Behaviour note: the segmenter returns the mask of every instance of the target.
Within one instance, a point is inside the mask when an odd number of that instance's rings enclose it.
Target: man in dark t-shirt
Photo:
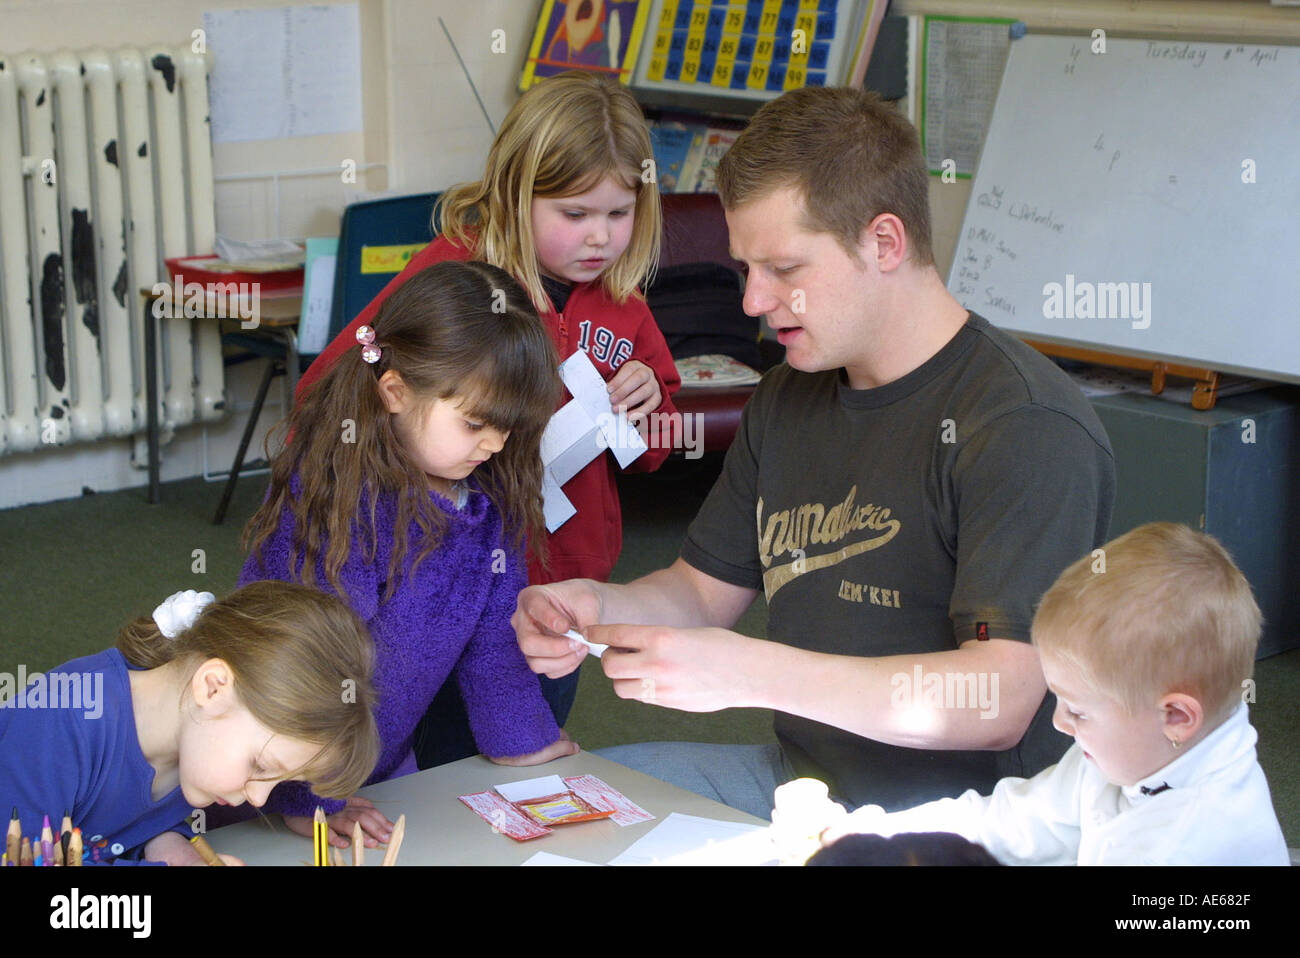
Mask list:
[[[1114,465],[1105,432],[1080,391],[1051,362],[962,307],[945,289],[930,252],[927,176],[913,127],[870,93],[812,87],[787,94],[762,108],[720,164],[717,183],[728,220],[733,255],[748,266],[745,309],[765,316],[786,349],[786,363],[766,375],[748,406],[718,482],[688,531],[680,559],[670,567],[623,586],[577,580],[524,590],[514,620],[521,647],[535,671],[554,676],[578,667],[586,648],[560,636],[569,627],[614,648],[601,659],[618,695],[696,712],[743,706],[773,708],[778,746],[707,746],[669,742],[623,746],[600,754],[764,817],[777,784],[801,774],[822,778],[843,801],[899,808],[974,788],[986,792],[1006,774],[1031,775],[1057,760],[1069,740],[1052,730],[1045,685],[1028,630],[1036,602],[1062,568],[1106,539],[1114,493]],[[767,641],[728,631],[762,588],[770,609]]]

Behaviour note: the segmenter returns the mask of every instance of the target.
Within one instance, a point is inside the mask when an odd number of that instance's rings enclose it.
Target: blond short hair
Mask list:
[[[719,162],[715,183],[722,205],[729,210],[783,188],[794,187],[803,199],[805,229],[832,234],[849,255],[855,258],[862,231],[881,213],[893,213],[902,221],[908,242],[909,256],[919,266],[934,265],[928,197],[928,175],[915,126],[875,93],[849,88],[809,87],[790,91],[763,106]]]
[[[636,194],[631,241],[621,257],[602,274],[601,281],[609,297],[620,304],[639,293],[637,287],[651,278],[659,257],[662,218],[657,180],[645,174],[653,155],[648,126],[632,93],[611,81],[582,71],[568,71],[542,81],[525,92],[510,110],[490,148],[483,179],[450,188],[440,201],[442,233],[472,251],[472,256],[508,271],[526,290],[539,312],[551,311],[540,277],[531,214],[531,199],[571,196],[587,192],[609,175]]]
[[[1218,722],[1240,702],[1243,682],[1251,677],[1263,619],[1248,582],[1221,544],[1212,537],[1175,523],[1150,523],[1130,531],[1070,565],[1043,596],[1032,625],[1032,639],[1041,652],[1073,668],[1094,691],[1119,702],[1133,715],[1167,693],[1179,692],[1194,696],[1206,710],[1207,721]]]

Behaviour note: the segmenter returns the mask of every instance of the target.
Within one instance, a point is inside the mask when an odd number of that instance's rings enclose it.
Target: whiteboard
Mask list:
[[[962,304],[1003,328],[1034,338],[1192,364],[1270,379],[1300,381],[1300,47],[1112,39],[1095,55],[1088,37],[1032,36],[1013,42],[958,242],[947,286]]]

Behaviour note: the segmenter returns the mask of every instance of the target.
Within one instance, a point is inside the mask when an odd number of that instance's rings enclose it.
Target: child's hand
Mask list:
[[[822,847],[827,847],[839,839],[851,834],[882,833],[887,830],[883,828],[887,814],[881,806],[873,805],[864,805],[850,813],[838,815],[824,829],[819,836]]]
[[[350,848],[354,822],[361,821],[364,845],[368,848],[373,848],[388,841],[394,825],[369,800],[358,796],[351,796],[343,810],[328,817],[330,846],[341,848]],[[313,820],[311,816],[286,816],[284,821],[291,831],[308,838],[312,837]]]
[[[489,757],[489,760],[497,764],[508,766],[528,766],[546,763],[552,760],[574,754],[580,751],[579,745],[570,739],[566,731],[561,730],[559,739],[551,744],[536,752],[519,756],[503,757]]]
[[[170,866],[208,866],[191,843],[180,833],[169,831],[156,836],[144,845],[144,860],[164,862]],[[219,855],[227,865],[243,866],[244,862],[235,856],[226,854]]]
[[[635,426],[654,410],[658,408],[662,400],[662,393],[653,370],[644,363],[636,360],[627,360],[607,384],[611,404],[616,411],[625,411]]]

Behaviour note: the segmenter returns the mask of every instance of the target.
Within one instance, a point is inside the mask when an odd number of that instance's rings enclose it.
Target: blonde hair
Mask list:
[[[120,630],[116,645],[130,665],[151,670],[177,660],[195,669],[208,659],[221,659],[230,667],[238,700],[260,724],[273,733],[321,746],[313,760],[287,777],[311,783],[319,796],[343,798],[354,794],[375,770],[380,746],[373,710],[376,698],[372,683],[374,642],[362,621],[340,599],[306,586],[276,581],[254,582],[205,607],[189,629],[170,639],[162,635],[152,617],[140,617]]]
[[[1032,625],[1032,638],[1039,651],[1074,669],[1094,691],[1120,703],[1131,715],[1151,706],[1154,700],[1173,691],[1191,695],[1205,707],[1207,723],[1218,724],[1240,701],[1243,680],[1250,679],[1263,620],[1249,584],[1220,543],[1212,537],[1175,523],[1150,523],[1130,531],[1069,566],[1043,596]]]
[[[910,258],[919,266],[933,265],[927,172],[915,126],[875,93],[851,88],[806,87],[788,92],[763,106],[719,162],[715,183],[723,208],[730,210],[782,188],[795,187],[804,202],[803,224],[809,231],[831,233],[850,256],[857,260],[861,232],[882,212],[897,215],[905,228]]]
[[[654,158],[648,128],[638,104],[628,90],[593,74],[572,70],[547,79],[526,91],[510,110],[490,149],[482,180],[451,187],[439,201],[442,234],[471,250],[471,256],[504,269],[520,282],[540,313],[552,310],[541,281],[531,214],[532,199],[570,196],[589,191],[609,175],[636,194],[632,237],[626,250],[600,277],[609,298],[622,305],[631,296],[640,296],[637,287],[652,276],[658,260],[662,223],[657,179],[643,177],[644,162]]]

